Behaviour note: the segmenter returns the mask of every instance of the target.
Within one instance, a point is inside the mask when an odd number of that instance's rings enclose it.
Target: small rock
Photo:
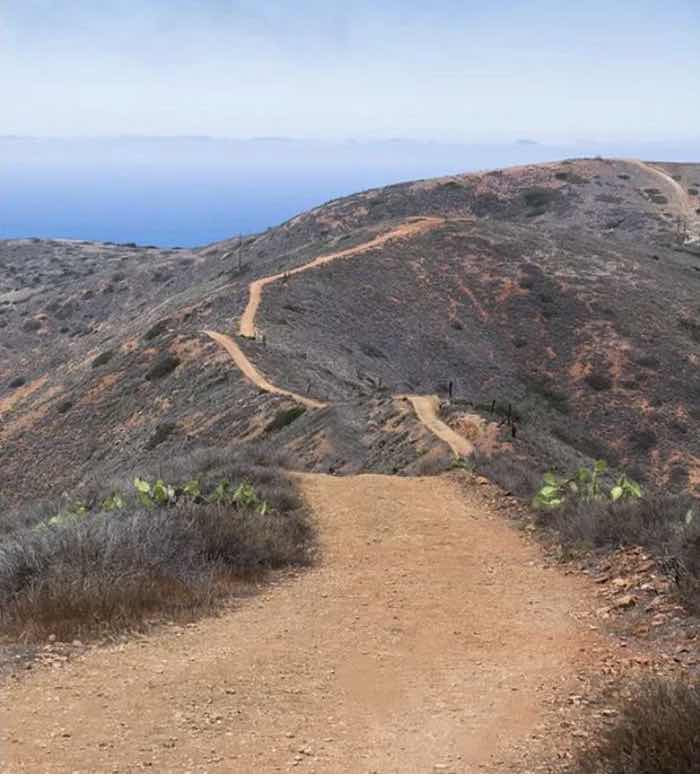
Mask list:
[[[645,611],[650,612],[657,608],[667,600],[662,595],[658,595],[645,607]]]
[[[57,642],[56,641],[57,638],[55,634],[50,634],[48,637],[48,642],[51,643]]]
[[[636,605],[637,601],[636,597],[631,594],[626,594],[615,599],[614,604],[615,608],[619,608],[624,609],[630,608]]]

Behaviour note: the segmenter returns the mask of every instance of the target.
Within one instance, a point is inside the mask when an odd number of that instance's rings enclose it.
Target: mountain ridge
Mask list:
[[[691,430],[700,417],[698,367],[700,257],[697,251],[699,165],[586,158],[405,183],[333,200],[267,231],[190,250],[172,250],[68,241],[3,241],[0,245],[0,414],[0,461],[6,473],[5,498],[12,502],[30,487],[41,495],[172,452],[239,439],[261,438],[291,451],[301,468],[338,472],[375,471],[408,473],[448,464],[450,456],[390,394],[414,392],[447,396],[448,381],[458,386],[457,400],[445,405],[445,418],[456,427],[481,406],[484,427],[470,430],[480,453],[538,473],[548,464],[567,466],[586,457],[605,457],[653,484],[694,491],[700,486],[700,452]],[[257,320],[264,341],[241,338],[240,346],[276,385],[335,405],[307,413],[272,436],[263,430],[291,400],[259,392],[233,371],[227,356],[201,334],[202,328],[234,333],[247,301],[250,282],[281,273],[262,295]],[[347,259],[294,276],[293,270],[320,256],[366,244],[411,218],[443,218],[444,225],[401,242],[381,244]],[[502,423],[495,443],[493,429],[503,419],[482,409],[509,405],[518,419],[517,439]]]

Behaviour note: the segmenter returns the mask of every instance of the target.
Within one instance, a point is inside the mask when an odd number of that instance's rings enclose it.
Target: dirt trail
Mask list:
[[[246,377],[257,386],[265,391],[276,394],[286,396],[310,408],[321,408],[327,406],[325,403],[312,399],[274,385],[267,380],[256,368],[243,352],[234,339],[227,335],[210,330],[205,330],[203,332],[227,351],[237,366]]]
[[[392,240],[411,236],[445,222],[443,218],[425,217],[407,222],[388,232],[379,235],[368,242],[343,250],[319,256],[306,264],[284,272],[258,279],[249,284],[249,299],[240,321],[240,334],[247,337],[252,337],[256,336],[255,318],[261,299],[264,287],[279,280],[340,259],[357,255],[381,246]]]
[[[472,443],[452,429],[439,418],[439,398],[434,395],[405,395],[396,398],[404,398],[411,402],[418,418],[433,434],[447,443],[455,455],[465,457],[470,455],[473,451]]]
[[[226,350],[242,373],[258,387],[268,392],[288,397],[310,408],[321,408],[328,405],[274,385],[267,380],[256,368],[236,343],[234,339],[227,335],[211,330],[204,330],[204,333]],[[423,396],[413,395],[397,396],[409,400],[413,406],[420,421],[439,438],[446,442],[457,456],[468,456],[474,448],[471,443],[448,426],[438,417],[438,397],[433,395]]]
[[[543,565],[541,551],[493,512],[478,488],[465,496],[450,478],[404,478],[370,475],[342,478],[306,474],[301,484],[318,523],[323,562],[231,607],[220,617],[203,620],[187,628],[166,627],[148,638],[90,652],[68,664],[25,673],[0,689],[0,765],[4,771],[277,771],[357,771],[510,770],[537,766],[540,753],[533,739],[554,695],[582,692],[577,676],[603,640],[586,622],[596,603],[586,582]]]
[[[408,222],[367,242],[348,249],[320,256],[306,264],[289,271],[258,279],[250,283],[248,301],[240,322],[240,334],[245,337],[256,337],[255,319],[264,287],[276,281],[340,259],[358,255],[392,240],[409,236],[444,222],[443,218],[424,218]],[[408,395],[395,397],[410,400],[420,421],[451,448],[456,456],[468,456],[473,450],[473,445],[443,422],[439,417],[438,397],[433,395],[422,396]],[[257,369],[231,336],[209,330],[203,332],[225,349],[245,376],[261,389],[271,393],[287,396],[308,407],[319,408],[327,406],[327,404],[276,386],[268,381]]]
[[[651,164],[638,160],[632,159],[631,162],[643,170],[660,178],[666,184],[672,188],[676,197],[679,202],[680,215],[685,219],[687,230],[687,241],[691,241],[700,240],[700,224],[695,212],[694,207],[682,185],[666,172],[658,168]]]

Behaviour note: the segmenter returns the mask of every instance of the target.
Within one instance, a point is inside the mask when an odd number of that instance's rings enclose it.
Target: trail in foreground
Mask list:
[[[532,736],[554,692],[581,692],[576,675],[603,639],[584,623],[593,606],[592,593],[581,579],[543,567],[541,551],[492,512],[478,489],[464,496],[449,478],[405,478],[370,475],[342,478],[304,474],[303,489],[318,523],[323,562],[231,607],[224,614],[183,629],[165,628],[147,639],[94,650],[64,667],[38,669],[2,687],[0,765],[4,771],[277,771],[359,771],[504,770],[532,766]]]

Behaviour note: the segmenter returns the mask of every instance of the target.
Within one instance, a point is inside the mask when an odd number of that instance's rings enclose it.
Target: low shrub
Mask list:
[[[146,374],[146,379],[150,381],[163,378],[172,372],[180,365],[181,361],[177,356],[167,353],[159,358],[151,367]]]
[[[565,415],[570,413],[569,401],[569,397],[566,391],[560,388],[554,383],[552,379],[545,375],[525,373],[522,378],[527,390],[541,397],[554,409],[560,413]]]
[[[609,376],[601,372],[594,371],[585,376],[585,382],[592,388],[597,391],[603,391],[611,389],[613,384]]]
[[[292,407],[278,410],[273,419],[267,425],[264,429],[265,433],[272,433],[280,430],[288,426],[305,413],[306,407],[300,405],[296,405]]]
[[[700,605],[700,504],[689,496],[673,495],[650,495],[637,499],[612,501],[608,500],[566,501],[558,509],[539,509],[538,516],[539,525],[555,530],[563,545],[593,548],[615,548],[623,546],[643,546],[656,556],[676,586],[683,601],[690,609],[697,610]]]
[[[657,435],[653,430],[644,428],[635,429],[630,435],[629,438],[630,445],[634,448],[641,451],[646,452],[653,448],[657,442]]]
[[[621,704],[614,722],[609,726],[601,729],[598,735],[584,746],[577,754],[574,766],[574,771],[588,773],[700,773],[700,688],[677,679],[671,680],[650,676],[635,687],[627,700]]]
[[[539,216],[545,214],[551,205],[560,198],[559,192],[553,189],[542,187],[534,187],[523,192],[522,197],[524,203],[527,208],[526,216],[530,218]]]
[[[231,450],[203,450],[173,461],[133,480],[94,484],[77,500],[60,503],[46,501],[0,517],[0,622],[5,629],[32,639],[54,633],[60,638],[141,626],[159,614],[188,617],[212,606],[239,586],[271,569],[307,564],[311,558],[312,530],[293,481],[272,463],[263,448],[243,447]]]
[[[112,350],[107,350],[97,356],[92,362],[92,367],[96,368],[106,364],[111,360],[114,354]]]
[[[524,499],[529,499],[536,488],[540,478],[539,472],[529,462],[511,457],[501,456],[492,458],[474,457],[474,471],[490,479],[502,488],[505,492]]]
[[[148,329],[144,335],[144,340],[149,341],[156,338],[166,332],[171,322],[169,318],[165,318],[160,320]]]
[[[164,422],[159,424],[158,424],[153,434],[146,443],[145,449],[150,451],[162,443],[174,432],[177,427],[177,424],[173,422]]]

